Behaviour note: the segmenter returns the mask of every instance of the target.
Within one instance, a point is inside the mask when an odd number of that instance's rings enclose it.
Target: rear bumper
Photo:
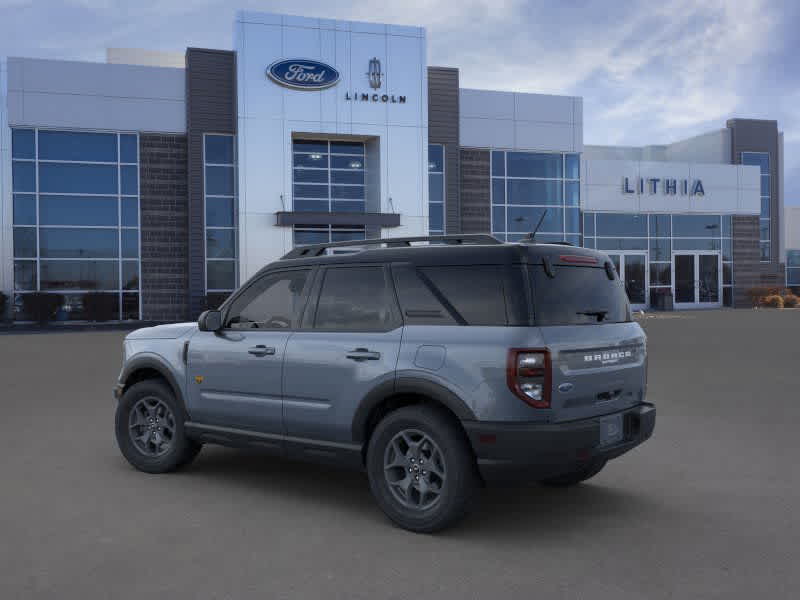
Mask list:
[[[600,447],[600,417],[564,423],[515,423],[468,421],[463,422],[477,459],[479,469],[485,481],[532,481],[566,473],[592,462],[610,460],[625,453],[647,440],[652,434],[655,425],[656,409],[652,404],[643,403],[633,408],[622,411],[624,428],[623,441],[610,446]]]

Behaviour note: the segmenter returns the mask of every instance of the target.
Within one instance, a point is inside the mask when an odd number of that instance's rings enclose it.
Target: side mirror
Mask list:
[[[214,332],[219,331],[222,327],[222,313],[217,310],[207,310],[201,314],[198,320],[198,326],[200,331],[207,331]]]

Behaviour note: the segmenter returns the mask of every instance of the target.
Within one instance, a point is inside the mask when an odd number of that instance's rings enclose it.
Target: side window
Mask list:
[[[469,325],[504,326],[508,325],[508,319],[501,276],[503,269],[499,266],[443,266],[441,267],[424,267],[419,270],[452,306]]]
[[[293,270],[266,275],[251,285],[240,295],[233,302],[227,316],[227,327],[233,329],[287,329],[297,327],[303,293],[311,270]]]
[[[394,320],[392,306],[394,302],[393,295],[387,285],[384,268],[380,267],[356,267],[330,268],[325,271],[316,312],[314,328],[328,330],[351,330],[384,331],[391,328]]]
[[[410,325],[454,325],[458,324],[446,307],[439,301],[429,288],[420,278],[414,266],[410,265],[393,265],[392,270],[398,297],[402,311],[405,324]]]

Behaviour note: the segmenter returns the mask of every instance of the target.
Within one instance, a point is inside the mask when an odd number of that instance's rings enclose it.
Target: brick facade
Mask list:
[[[154,134],[140,134],[140,200],[141,230],[142,316],[144,320],[163,321],[182,321],[187,319],[189,314],[188,295],[188,209],[187,172],[187,141],[185,135]]]
[[[490,166],[490,154],[489,150],[462,149],[460,153],[461,233],[491,233]]]

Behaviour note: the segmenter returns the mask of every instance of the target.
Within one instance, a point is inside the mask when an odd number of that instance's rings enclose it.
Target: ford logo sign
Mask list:
[[[340,78],[339,72],[331,66],[318,61],[306,59],[287,59],[277,61],[271,64],[267,70],[268,77],[278,84],[289,88],[305,90],[317,90],[329,88],[337,84]]]

